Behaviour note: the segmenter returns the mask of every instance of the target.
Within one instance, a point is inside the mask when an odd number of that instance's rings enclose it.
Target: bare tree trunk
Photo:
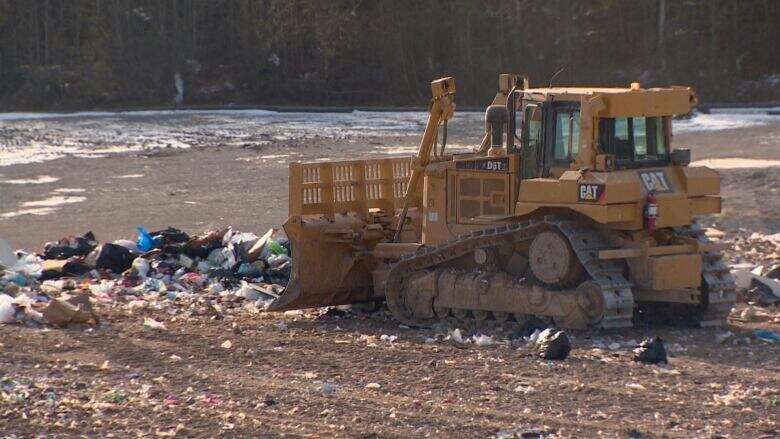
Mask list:
[[[660,61],[660,69],[664,77],[667,68],[666,59],[665,29],[666,23],[666,0],[659,0],[658,3],[657,36],[657,55]]]
[[[44,35],[44,65],[49,65],[49,0],[44,0],[43,6],[44,8],[44,23],[43,27]]]

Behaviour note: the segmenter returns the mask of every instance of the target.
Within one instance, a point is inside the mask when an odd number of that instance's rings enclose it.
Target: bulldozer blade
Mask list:
[[[268,311],[280,311],[340,305],[375,300],[371,271],[365,261],[355,257],[351,234],[361,226],[360,222],[347,218],[340,222],[335,222],[322,219],[303,219],[297,215],[288,219],[284,226],[285,232],[290,240],[292,259],[292,274],[286,290],[269,306]]]

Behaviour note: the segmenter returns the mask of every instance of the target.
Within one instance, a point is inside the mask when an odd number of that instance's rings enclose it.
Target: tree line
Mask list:
[[[643,85],[692,84],[704,102],[780,101],[780,3],[776,0],[487,0],[0,0],[0,110],[85,108],[170,105],[176,100],[178,75],[182,105],[213,104],[377,105],[388,106],[423,105],[430,96],[428,82],[438,76],[455,75],[458,81],[458,102],[462,105],[485,105],[495,92],[501,71],[530,74],[532,86],[547,86],[556,71],[555,85],[624,85],[639,80]]]

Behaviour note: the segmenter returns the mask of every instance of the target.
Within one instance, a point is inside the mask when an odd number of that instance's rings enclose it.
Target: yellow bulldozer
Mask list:
[[[636,319],[654,315],[682,319],[704,326],[722,324],[736,299],[733,280],[720,254],[722,246],[709,242],[694,217],[721,212],[720,175],[705,167],[690,167],[690,150],[671,148],[673,115],[688,114],[697,101],[690,87],[646,88],[635,82],[627,88],[529,88],[527,77],[503,73],[499,78],[499,91],[485,113],[485,135],[480,145],[467,153],[454,154],[446,150],[446,127],[454,112],[455,80],[451,76],[433,81],[428,122],[416,156],[344,161],[290,164],[289,218],[283,226],[292,244],[293,270],[289,285],[269,309],[278,311],[383,300],[399,322],[425,327],[441,320],[482,324],[524,323],[535,318],[569,329],[630,327]]]

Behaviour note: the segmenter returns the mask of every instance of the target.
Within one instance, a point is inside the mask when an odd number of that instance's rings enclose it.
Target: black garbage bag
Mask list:
[[[70,258],[63,268],[63,276],[81,276],[89,272],[92,268],[85,264],[83,258]]]
[[[179,229],[172,227],[167,228],[159,231],[152,232],[149,234],[153,237],[161,236],[163,245],[172,244],[178,244],[187,242],[190,238],[188,234]]]
[[[666,350],[663,342],[660,337],[656,337],[652,338],[648,338],[644,340],[633,350],[634,354],[634,361],[652,364],[664,363],[668,363]]]
[[[97,242],[93,232],[90,231],[81,236],[73,236],[65,237],[56,242],[50,242],[45,244],[43,253],[44,259],[58,259],[56,260],[68,259],[74,256],[85,256],[95,249]]]
[[[109,269],[114,273],[121,273],[130,268],[135,257],[127,248],[117,245],[109,243],[104,243],[97,250],[96,248],[97,253],[95,261],[95,267],[98,268]]]
[[[569,339],[565,332],[552,328],[548,328],[540,333],[536,341],[539,356],[544,359],[553,360],[565,360],[568,356],[571,350],[571,344]]]

